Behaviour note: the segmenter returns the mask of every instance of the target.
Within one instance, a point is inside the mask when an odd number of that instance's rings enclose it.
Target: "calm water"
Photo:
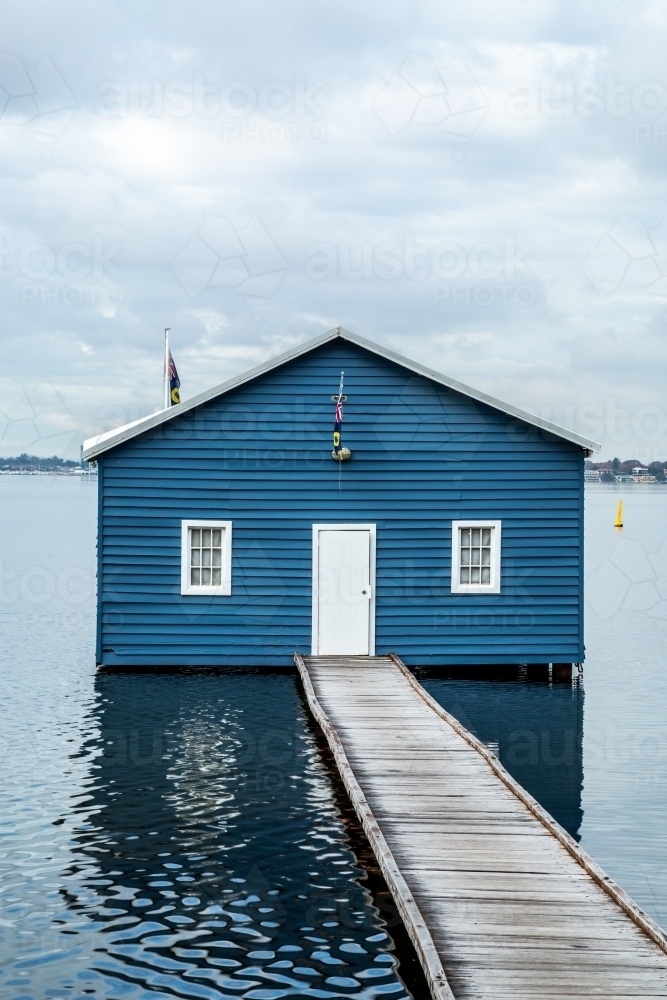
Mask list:
[[[422,680],[435,697],[495,751],[508,769],[537,798],[604,868],[656,920],[667,928],[667,487],[649,486],[630,488],[598,485],[586,488],[586,659],[582,687],[511,682]],[[624,500],[624,529],[613,529],[617,503]]]
[[[291,675],[96,676],[93,662],[95,487],[64,479],[3,477],[0,481],[1,539],[0,850],[0,994],[1,998],[65,997],[245,997],[266,1000],[287,996],[332,997],[420,996],[424,990],[385,889],[335,782]],[[655,918],[667,924],[667,737],[664,668],[667,627],[667,490],[649,487],[625,492],[626,526],[620,534],[611,527],[618,493],[598,486],[587,492],[588,560],[587,660],[583,687],[511,682],[428,680],[432,693],[497,751],[507,766]]]

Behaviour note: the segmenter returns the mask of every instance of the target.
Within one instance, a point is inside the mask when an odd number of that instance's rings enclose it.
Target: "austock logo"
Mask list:
[[[46,448],[52,451],[66,453],[79,429],[59,390],[47,381],[32,385],[25,385],[13,379],[0,377],[0,444],[6,452],[28,451],[39,445],[42,452]]]
[[[667,620],[667,541],[656,553],[647,553],[640,543],[626,538],[619,538],[600,566],[586,579],[586,597],[589,605],[600,619],[607,620],[620,613],[636,614],[640,612],[648,613],[654,619]]]
[[[114,315],[123,298],[123,291],[118,283],[123,277],[115,259],[123,247],[121,243],[109,243],[99,231],[86,243],[75,241],[53,247],[45,243],[33,243],[22,246],[5,244],[4,238],[0,235],[0,281],[19,283],[22,305],[39,304],[46,306],[100,306],[105,315]]]
[[[443,65],[424,55],[411,53],[376,96],[373,102],[373,109],[393,137],[409,126],[431,126],[450,143],[459,147],[459,155],[483,118],[488,106],[485,96],[460,56],[455,55],[447,65]]]
[[[63,78],[48,55],[44,55],[34,67],[27,67],[18,56],[0,52],[0,123],[4,126],[22,126],[27,128],[37,140],[43,143],[52,142],[60,138],[76,110],[76,102]]]
[[[254,217],[244,226],[235,227],[228,218],[210,214],[172,262],[172,271],[189,297],[193,298],[205,290],[235,290],[252,306],[261,306],[274,294],[287,269],[287,263],[261,221]]]
[[[583,270],[598,293],[604,298],[616,293],[632,296],[638,293],[651,295],[664,304],[667,300],[667,217],[656,229],[647,229],[640,219],[628,215],[620,215],[614,224],[588,256],[583,266]]]

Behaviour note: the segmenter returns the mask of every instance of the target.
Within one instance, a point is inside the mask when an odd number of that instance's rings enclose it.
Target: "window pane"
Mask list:
[[[461,534],[461,546],[470,546],[470,529],[461,529],[460,536]]]
[[[491,542],[491,528],[483,528],[482,531],[482,544],[486,546],[490,546]]]
[[[470,549],[465,548],[461,550],[461,565],[466,566],[470,564]]]
[[[480,545],[480,536],[481,532],[479,528],[471,529],[471,544],[478,546]]]
[[[460,581],[462,584],[466,584],[470,582],[470,568],[461,568],[460,575]]]
[[[208,528],[201,526],[189,528],[189,578],[191,587],[222,587],[224,583],[223,572],[223,551],[225,544],[225,528]]]
[[[480,548],[474,548],[469,551],[471,551],[471,564],[474,566],[478,566],[480,563]]]
[[[490,548],[483,548],[481,551],[481,562],[483,566],[490,566]]]
[[[481,584],[490,584],[490,568],[483,566],[481,570]]]
[[[478,584],[480,581],[480,570],[477,566],[470,569],[471,577],[470,582],[473,584]]]

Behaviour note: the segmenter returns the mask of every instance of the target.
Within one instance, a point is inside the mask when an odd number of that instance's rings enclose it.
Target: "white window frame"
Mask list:
[[[461,594],[499,594],[501,577],[501,528],[502,522],[498,520],[457,520],[452,522],[452,551],[451,592]],[[491,543],[491,584],[460,584],[460,530],[469,528],[493,528]]]
[[[226,596],[231,595],[231,565],[232,543],[232,521],[190,519],[181,521],[181,595],[188,596]],[[221,559],[222,567],[222,585],[196,586],[190,584],[190,555],[189,534],[190,528],[211,528],[224,529],[224,541]]]

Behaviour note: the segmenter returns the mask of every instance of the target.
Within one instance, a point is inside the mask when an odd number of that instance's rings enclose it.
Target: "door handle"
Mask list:
[[[362,590],[362,594],[370,599],[372,594],[372,589],[370,585],[368,585],[363,589]]]

